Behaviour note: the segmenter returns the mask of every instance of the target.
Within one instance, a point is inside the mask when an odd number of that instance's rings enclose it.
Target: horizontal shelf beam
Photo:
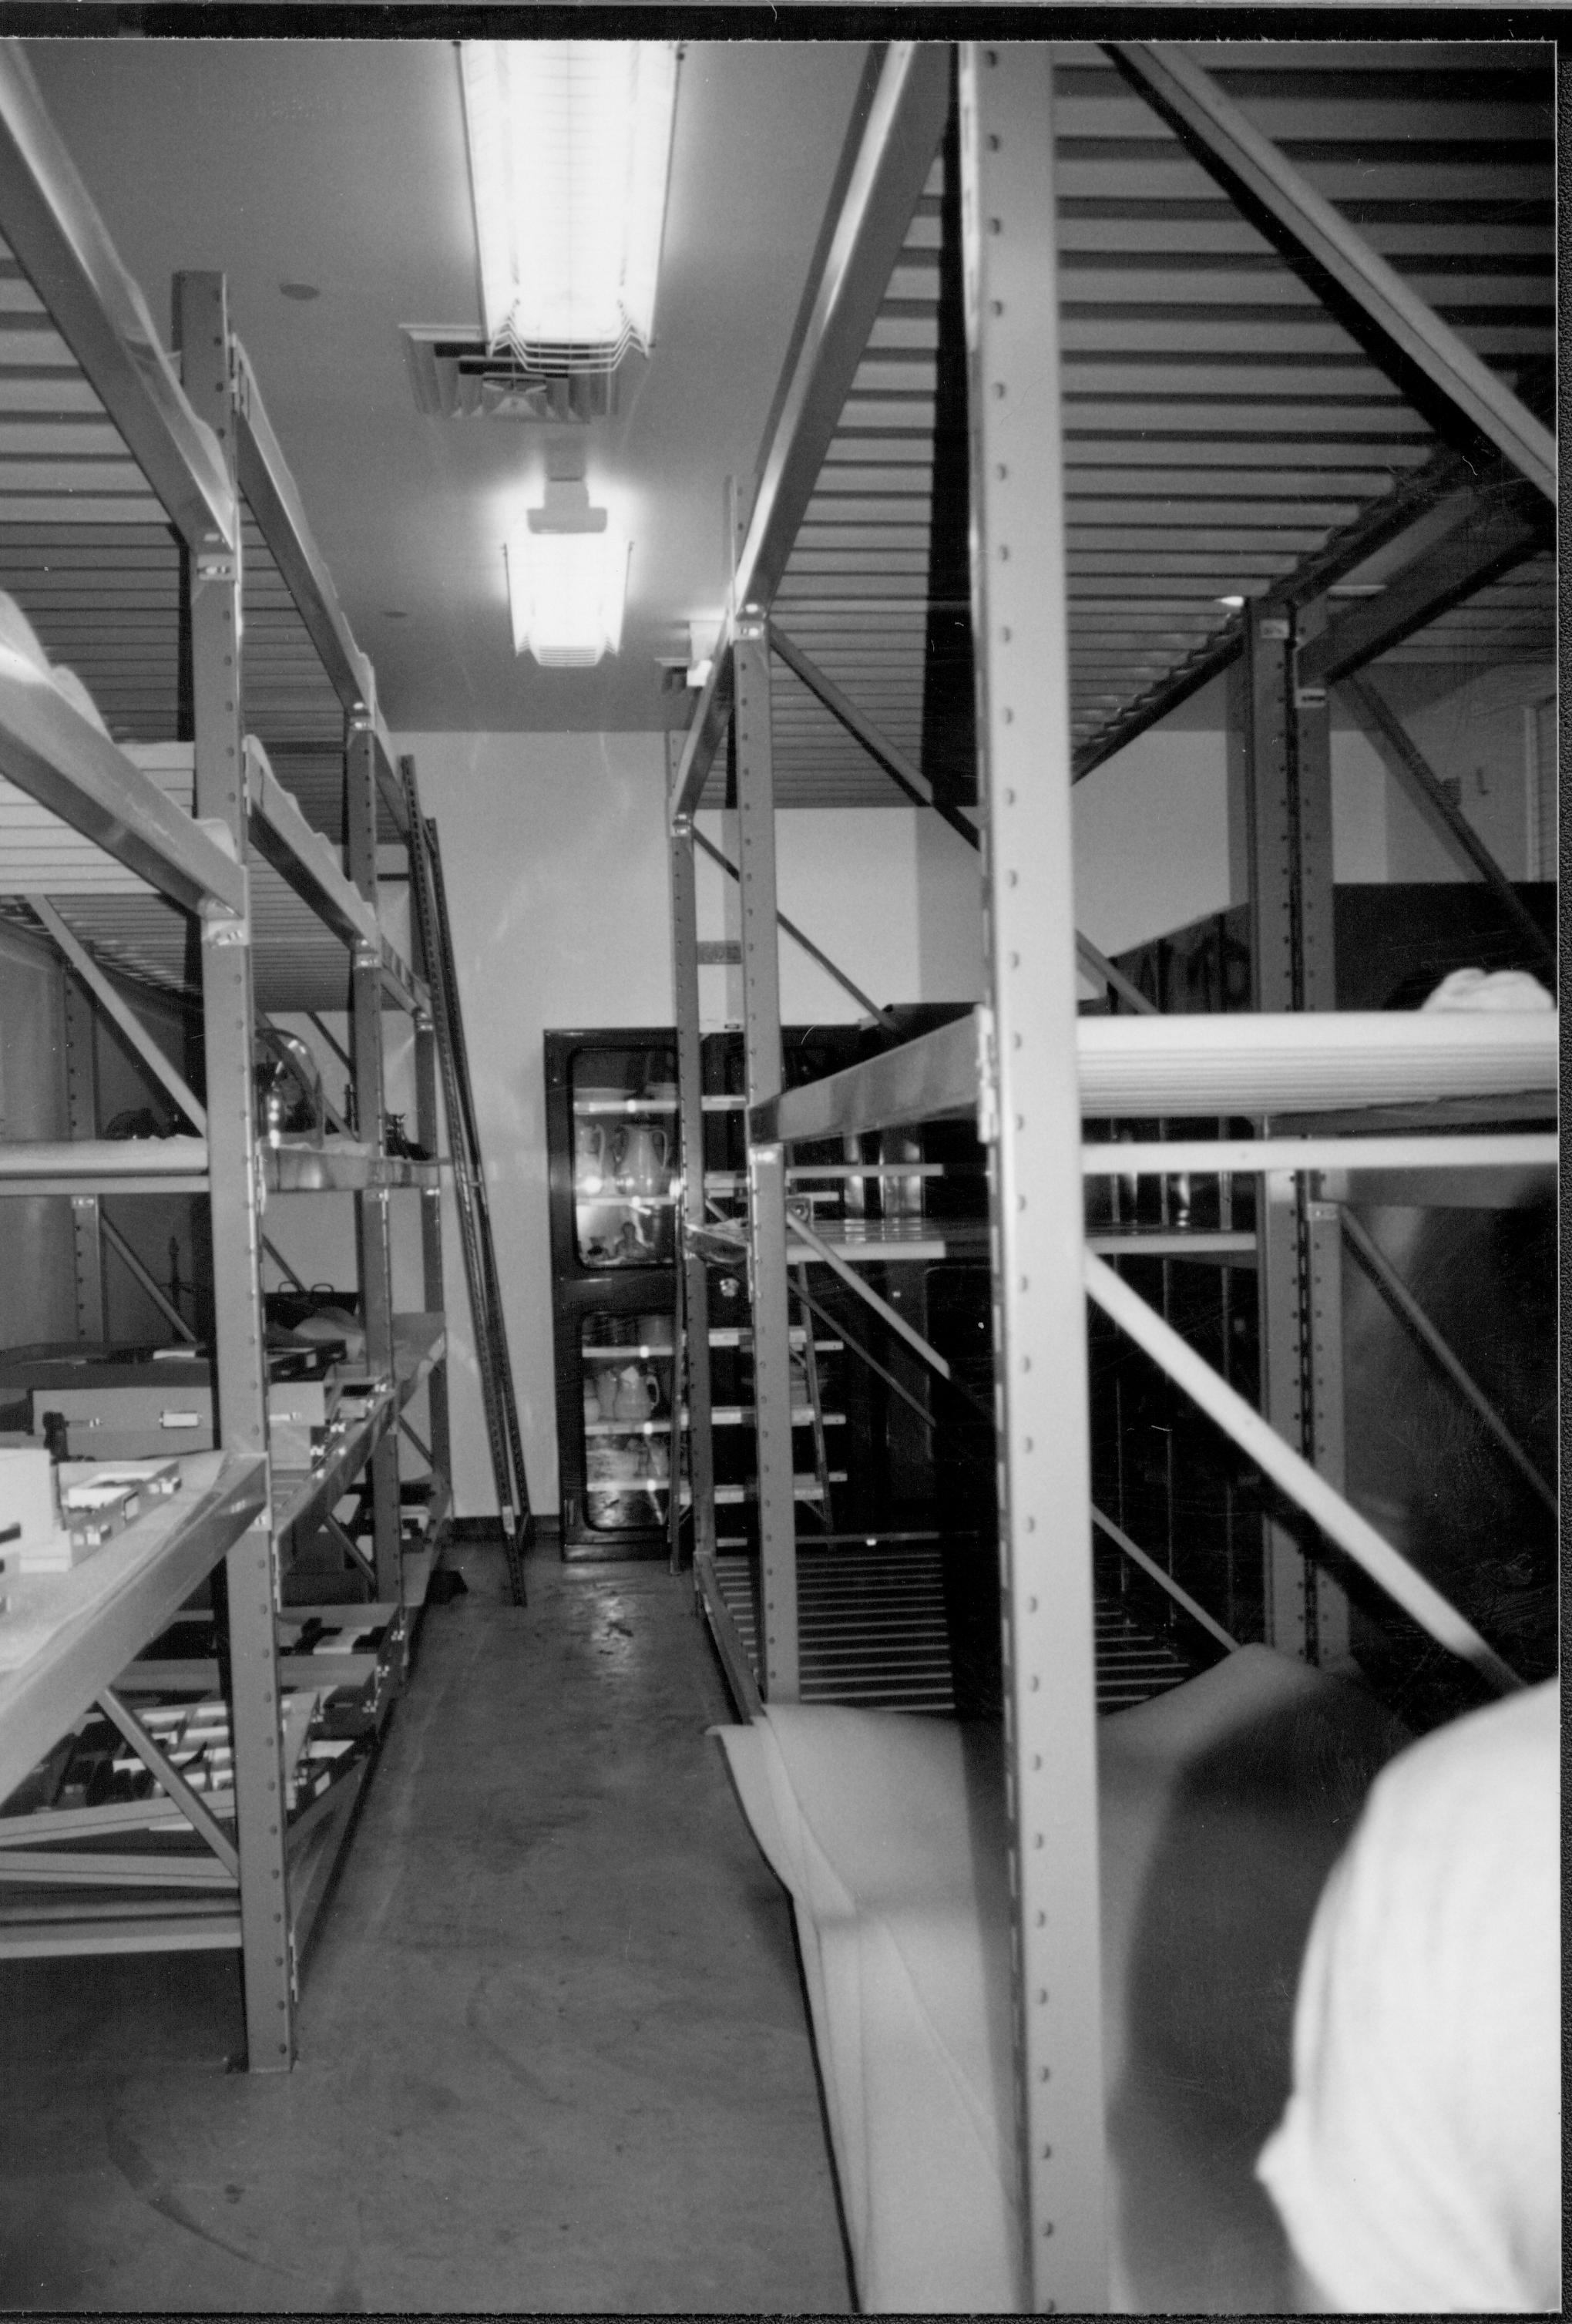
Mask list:
[[[268,420],[255,378],[242,346],[234,346],[237,471],[240,488],[317,652],[328,680],[346,716],[366,715],[374,706],[374,680],[370,662],[355,644],[330,574],[312,535],[292,476]]]
[[[1553,1174],[1559,1152],[1555,1132],[1499,1132],[1484,1135],[1435,1133],[1407,1136],[1318,1135],[1223,1140],[1103,1141],[1081,1147],[1082,1176],[1259,1175],[1264,1172],[1311,1171],[1348,1174],[1338,1185],[1358,1183],[1366,1174],[1427,1177],[1461,1171],[1490,1172],[1498,1187],[1506,1174]],[[1341,1193],[1328,1198],[1357,1202],[1402,1199],[1398,1194]],[[1411,1190],[1405,1199],[1440,1202],[1439,1194],[1423,1196]],[[1553,1175],[1542,1180],[1545,1192],[1553,1192]]]
[[[64,339],[181,539],[194,550],[235,547],[239,535],[239,511],[217,442],[195,417],[133,280],[126,271],[45,107],[19,41],[0,45],[0,231],[47,309],[49,322]]]
[[[1340,1111],[1374,1103],[1422,1104],[1451,1098],[1493,1099],[1554,1092],[1558,1066],[1558,1014],[1548,1010],[1514,1011],[1380,1011],[1080,1018],[1076,1028],[1082,1112],[1095,1118],[1273,1114],[1294,1108]],[[976,1010],[910,1042],[750,1109],[748,1131],[752,1144],[802,1141],[977,1111],[982,1042],[992,1037],[986,1011]]]
[[[895,42],[886,50],[867,99],[857,149],[826,244],[802,332],[758,466],[759,482],[737,564],[731,605],[678,766],[671,797],[674,820],[692,816],[724,730],[731,706],[732,622],[747,608],[768,615],[832,443],[841,429],[843,409],[939,143],[950,102],[950,57],[942,44]]]
[[[60,696],[43,670],[32,671],[9,655],[0,679],[0,774],[179,907],[193,912],[210,908],[239,918],[245,911],[245,882],[243,869],[209,829],[188,816],[98,727]]]
[[[261,744],[250,734],[245,739],[245,767],[250,835],[258,851],[285,881],[348,947],[362,945],[381,948],[382,938],[375,914],[343,871],[332,844],[308,822],[293,796],[279,781]]]
[[[749,1132],[750,1143],[790,1142],[905,1124],[920,1120],[976,1113],[979,1103],[980,1054],[984,1012],[975,1010],[913,1040],[824,1078],[786,1092],[749,1111]]]

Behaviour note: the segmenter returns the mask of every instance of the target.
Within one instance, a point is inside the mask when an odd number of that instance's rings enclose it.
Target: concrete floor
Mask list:
[[[225,2070],[242,2034],[235,1958],[198,1955],[0,1964],[0,2307],[8,2310],[849,2312],[850,2292],[786,1901],[749,1839],[707,1727],[731,1712],[687,1585],[656,1567],[565,1568],[547,1554],[530,1561],[529,1609],[507,1605],[499,1552],[452,1553],[471,1593],[427,1611],[412,1686],[396,1711],[355,1837],[307,1969],[295,2072],[255,2078]]]

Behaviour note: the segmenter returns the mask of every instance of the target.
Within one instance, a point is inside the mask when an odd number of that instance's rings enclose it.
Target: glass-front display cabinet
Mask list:
[[[564,1555],[576,1560],[666,1554],[674,1442],[674,1363],[679,1118],[674,1035],[669,1028],[547,1032],[544,1040],[562,1544]]]

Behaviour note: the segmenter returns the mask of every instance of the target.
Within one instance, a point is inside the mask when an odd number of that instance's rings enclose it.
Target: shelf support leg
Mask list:
[[[1245,767],[1248,816],[1254,1007],[1270,1011],[1335,1008],[1329,717],[1325,687],[1299,686],[1294,657],[1324,626],[1324,603],[1302,609],[1296,622],[1269,598],[1249,611],[1246,636]],[[1262,1411],[1282,1437],[1340,1489],[1344,1462],[1340,1236],[1334,1213],[1309,1200],[1306,1185],[1290,1173],[1264,1178],[1259,1277]],[[1308,1555],[1293,1532],[1269,1517],[1264,1526],[1264,1600],[1267,1641],[1313,1664],[1338,1661],[1348,1651],[1348,1610],[1342,1587]]]
[[[767,1701],[795,1701],[800,1692],[794,1470],[791,1424],[785,1154],[780,1143],[750,1143],[747,1150],[759,1547],[756,1612],[762,1692]],[[735,679],[746,1093],[749,1108],[780,1094],[782,1079],[769,653],[764,618],[744,613],[736,632]]]
[[[416,1142],[431,1157],[443,1152],[443,1129],[437,1096],[438,1064],[434,1020],[425,1012],[415,1017],[414,1056],[416,1105]],[[442,1235],[442,1190],[439,1184],[420,1192],[420,1221],[423,1309],[428,1314],[446,1314]],[[451,1495],[452,1462],[447,1361],[445,1356],[432,1366],[427,1383],[429,1456],[435,1495],[439,1478]],[[410,918],[414,966],[429,991],[433,990],[433,972],[425,952],[423,916],[412,909]],[[408,835],[411,882],[416,875],[413,835]]]
[[[63,978],[65,1061],[69,1133],[74,1139],[97,1137],[96,1029],[92,1001],[70,976]],[[99,1197],[87,1194],[71,1196],[77,1337],[87,1342],[100,1342],[108,1337]]]
[[[384,1101],[381,961],[371,947],[357,947],[352,972],[351,1046],[358,1134],[378,1155],[383,1151]],[[394,1376],[390,1203],[386,1186],[372,1186],[355,1195],[360,1283],[368,1366],[392,1379]],[[368,712],[348,721],[345,746],[345,841],[348,874],[374,911],[377,904],[377,791],[374,730]],[[381,1437],[370,1464],[376,1594],[382,1602],[402,1602],[398,1440],[391,1428]]]
[[[968,353],[977,706],[993,1039],[984,1109],[997,1126],[990,1157],[1007,1748],[1011,1820],[1015,2044],[1025,2306],[1080,2313],[1106,2308],[1105,2147],[1088,1368],[1083,1296],[1067,625],[1050,50],[969,43],[961,50],[961,208]]]
[[[277,1563],[271,1517],[264,1512],[229,1551],[223,1570],[236,1805],[247,2058],[253,2071],[287,2070],[294,2060],[295,1957],[288,1884],[276,1633]],[[260,1261],[260,1202],[253,1126],[253,1000],[250,925],[248,917],[203,919],[200,951],[214,1286],[218,1442],[229,1452],[268,1454],[267,1400]],[[236,555],[218,549],[188,558],[188,697],[195,749],[195,813],[225,824],[243,863],[247,842],[240,694],[241,573]],[[175,335],[187,398],[216,435],[233,470],[235,438],[225,285],[216,273],[185,273],[175,278]]]
[[[681,1363],[673,1368],[673,1425],[670,1452],[670,1507],[673,1567],[679,1563],[681,1405],[685,1388],[689,1475],[694,1559],[712,1559],[715,1554],[714,1480],[707,1272],[703,1256],[689,1247],[686,1230],[702,1226],[704,1219],[704,1154],[695,863],[692,817],[680,817],[671,825],[668,844],[673,932],[673,966],[683,1167],[679,1291]],[[667,735],[668,788],[675,782],[681,737]]]

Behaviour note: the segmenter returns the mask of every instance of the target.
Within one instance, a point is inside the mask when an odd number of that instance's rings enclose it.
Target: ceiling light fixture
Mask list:
[[[634,346],[647,353],[653,338],[655,298],[669,174],[678,51],[675,42],[523,41],[462,43],[461,73],[479,252],[484,332],[492,355],[506,350],[531,372],[611,372]]]
[[[577,479],[548,479],[544,507],[527,512],[528,531],[508,540],[505,551],[515,652],[529,651],[544,668],[588,668],[620,650],[630,550],[627,536],[611,521],[606,509],[591,507],[586,484]]]
[[[1246,602],[1243,595],[1229,595],[1219,596],[1217,601],[1219,605],[1231,610],[1241,610]]]

